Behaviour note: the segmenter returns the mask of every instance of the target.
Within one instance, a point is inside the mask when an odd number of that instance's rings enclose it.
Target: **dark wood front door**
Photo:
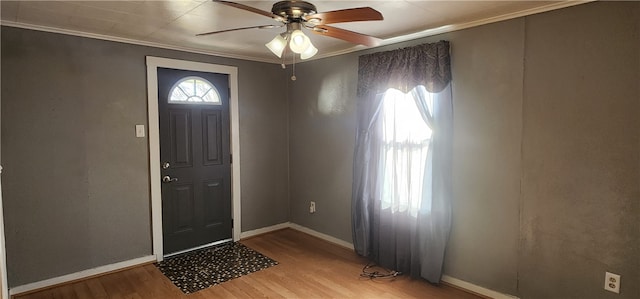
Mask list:
[[[158,68],[158,85],[161,171],[162,181],[162,211],[164,255],[187,250],[208,244],[232,238],[230,126],[229,115],[229,75],[221,74]],[[207,90],[209,82],[214,89]]]

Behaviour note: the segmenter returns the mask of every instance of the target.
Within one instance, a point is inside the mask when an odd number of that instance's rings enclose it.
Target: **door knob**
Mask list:
[[[167,175],[162,178],[162,182],[167,183],[178,181],[178,178],[171,178],[171,177]]]

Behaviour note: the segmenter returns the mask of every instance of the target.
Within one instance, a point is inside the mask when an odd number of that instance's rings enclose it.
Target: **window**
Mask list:
[[[413,97],[415,90],[406,94],[396,89],[388,89],[383,98],[381,116],[381,153],[380,164],[382,177],[381,198],[382,209],[392,208],[392,212],[406,212],[415,217],[419,211],[422,198],[425,169],[428,158],[429,146],[431,141],[432,131],[422,117]],[[432,108],[432,99],[428,96],[427,103]],[[431,96],[425,89],[425,95]],[[422,85],[415,88],[424,88]]]
[[[185,77],[177,82],[171,89],[169,93],[168,102],[174,104],[198,104],[221,105],[222,103],[217,89],[209,82],[203,78],[199,77]]]

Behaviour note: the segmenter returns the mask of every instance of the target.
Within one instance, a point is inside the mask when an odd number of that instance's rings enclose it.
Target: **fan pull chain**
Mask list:
[[[281,65],[282,69],[286,69],[286,64],[285,64],[287,52],[287,47],[285,47],[282,54],[282,61]]]
[[[296,64],[295,58],[295,54],[293,54],[293,58],[292,73],[291,79],[292,81],[296,81],[297,77],[296,79],[295,72],[295,62]]]

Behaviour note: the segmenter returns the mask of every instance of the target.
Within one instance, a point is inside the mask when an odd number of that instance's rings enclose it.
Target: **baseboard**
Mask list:
[[[102,275],[111,272],[117,271],[136,266],[156,261],[155,255],[151,255],[98,267],[69,274],[28,284],[10,288],[10,296],[27,293],[78,280],[85,279],[95,276]]]
[[[442,281],[463,290],[496,299],[519,299],[519,298],[511,295],[505,294],[479,286],[447,275],[443,275]],[[331,236],[321,233],[309,228],[293,223],[289,223],[290,228],[316,237],[337,245],[351,249],[355,249],[353,244]]]
[[[245,239],[256,236],[283,229],[291,227],[289,222],[284,222],[286,223],[282,223],[270,226],[257,229],[243,232],[241,232],[240,237],[240,239]]]
[[[138,265],[157,261],[155,255],[151,255],[143,257],[85,270],[57,277],[10,288],[9,292],[9,296],[13,296],[32,292],[63,284],[104,274],[128,268]],[[287,222],[241,233],[241,239],[244,239],[266,233],[291,227],[291,223]],[[332,242],[331,239],[336,239],[330,236],[322,237],[323,234],[318,233],[306,228],[296,225],[300,230],[312,235],[319,237]]]
[[[20,286],[10,288],[9,295],[12,296],[31,292],[70,282],[121,270],[135,266],[156,261],[156,257],[152,255],[147,256],[90,269]],[[353,244],[334,237],[294,223],[287,222],[270,226],[241,233],[241,239],[244,239],[271,232],[287,228],[293,229],[321,239],[334,244],[350,249],[354,248]],[[470,292],[497,299],[519,299],[517,297],[488,289],[444,274],[441,281]]]
[[[474,293],[496,299],[519,299],[518,297],[502,293],[479,286],[456,278],[447,275],[443,275],[442,281],[455,287]]]
[[[318,232],[314,230],[294,223],[290,223],[290,228],[299,231],[316,237],[343,247],[354,250],[354,246],[353,244],[323,233]]]
[[[297,224],[288,222],[278,224],[258,229],[247,231],[241,233],[241,239],[245,239],[264,234],[283,229],[290,228],[324,240],[331,243],[350,249],[354,249],[353,244],[331,236]]]

